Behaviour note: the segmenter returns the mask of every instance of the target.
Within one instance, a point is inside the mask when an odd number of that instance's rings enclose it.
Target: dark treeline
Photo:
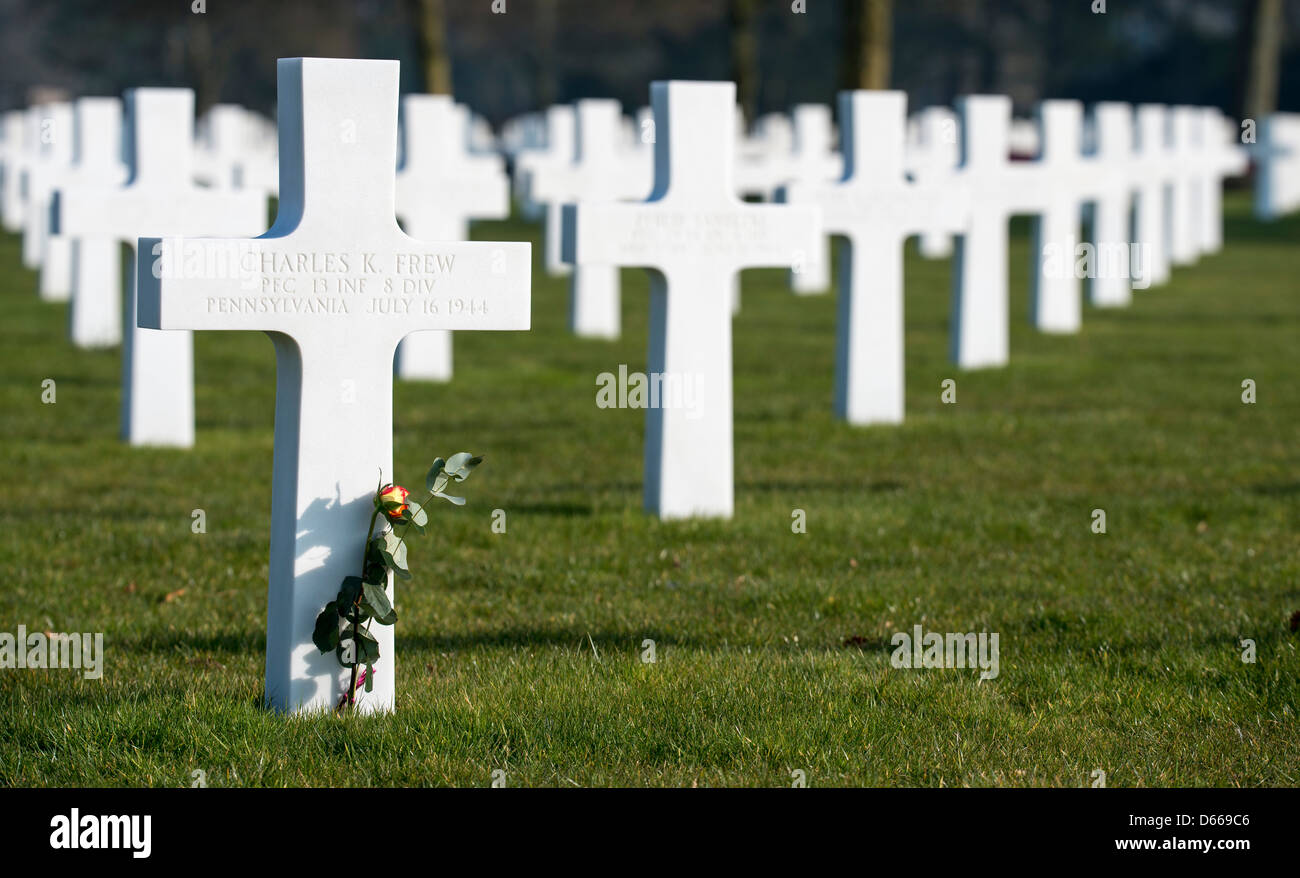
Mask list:
[[[243,0],[0,0],[0,105],[24,105],[35,87],[55,87],[71,93],[114,94],[135,85],[187,85],[196,89],[200,108],[230,100],[269,112],[275,100],[275,58],[299,55],[397,58],[403,62],[403,88],[446,87],[495,122],[553,100],[613,95],[630,108],[647,103],[648,82],[657,78],[725,79],[735,75],[736,18],[745,19],[754,75],[748,91],[760,112],[806,101],[830,102],[845,76],[846,32],[874,0],[773,0],[744,3],[746,16],[735,15],[736,0],[283,0],[272,3]],[[1098,13],[1096,0],[881,0],[892,8],[888,73],[891,87],[906,89],[915,105],[950,102],[958,94],[983,91],[1008,93],[1022,113],[1043,97],[1206,103],[1242,115],[1254,9],[1262,0],[1112,0]],[[1278,108],[1300,111],[1300,2],[1271,0],[1281,6]]]

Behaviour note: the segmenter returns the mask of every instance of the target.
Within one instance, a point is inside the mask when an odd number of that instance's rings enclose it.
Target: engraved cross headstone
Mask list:
[[[1300,207],[1300,113],[1272,113],[1259,121],[1257,142],[1251,152],[1257,171],[1255,179],[1253,211],[1256,218],[1263,221],[1272,221]]]
[[[397,153],[398,61],[294,58],[278,63],[280,202],[274,226],[258,239],[142,239],[140,245],[140,323],[156,330],[261,330],[270,334],[276,348],[277,378],[266,669],[266,702],[279,711],[332,709],[346,691],[348,676],[333,654],[321,655],[311,641],[315,618],[347,576],[358,574],[376,480],[391,480],[393,355],[399,340],[409,332],[431,330],[521,330],[529,328],[530,246],[521,242],[422,242],[402,233],[395,216],[395,169]],[[357,702],[362,711],[392,710],[394,702],[394,655],[391,625],[371,629],[381,648],[372,690]],[[234,270],[187,271],[187,263]]]
[[[959,98],[957,108],[961,118],[962,162],[953,177],[970,189],[968,224],[958,237],[954,257],[951,333],[951,357],[959,367],[967,369],[1004,366],[1009,358],[1008,219],[1014,214],[1036,215],[1031,283],[1032,320],[1039,329],[1070,332],[1078,327],[1079,287],[1073,272],[1073,252],[1078,240],[1081,204],[1085,196],[1079,168],[1081,106],[1072,101],[1044,102],[1040,112],[1042,155],[1039,161],[1013,163],[1009,160],[1010,98],[996,95],[978,95]],[[1070,257],[1063,265],[1048,260],[1066,254]]]
[[[50,228],[50,206],[53,191],[64,182],[71,169],[73,154],[73,108],[71,103],[56,102],[39,106],[38,152],[36,158],[25,170],[23,186],[26,198],[26,205],[22,252],[24,266],[39,270],[38,286],[40,297],[47,301],[66,301],[70,293],[71,261],[71,242],[67,240],[52,240]]]
[[[1133,111],[1129,103],[1101,102],[1093,108],[1095,143],[1093,155],[1083,162],[1093,177],[1093,235],[1095,276],[1088,282],[1089,300],[1096,307],[1116,307],[1130,304],[1132,285],[1145,286],[1148,282],[1147,254],[1144,248],[1135,261],[1128,246],[1134,241],[1130,226],[1133,198],[1138,179],[1135,169]],[[1132,277],[1134,268],[1142,271],[1142,277]]]
[[[575,265],[600,264],[651,268],[652,272],[649,362],[650,381],[669,391],[648,406],[645,457],[645,506],[663,519],[697,516],[730,517],[734,504],[731,314],[731,282],[738,270],[751,267],[790,267],[799,252],[807,253],[822,235],[819,211],[810,207],[745,204],[733,192],[735,84],[673,81],[652,84],[656,132],[654,193],[643,203],[580,204],[566,209],[565,252]],[[673,387],[694,389],[674,398]]]
[[[820,104],[800,104],[795,107],[793,113],[794,146],[787,183],[821,184],[838,180],[842,175],[844,162],[834,148],[834,127],[830,107]],[[790,274],[791,290],[798,294],[818,294],[826,291],[830,283],[830,245],[828,237],[824,237]]]
[[[906,94],[898,91],[857,91],[840,93],[840,119],[846,168],[844,180],[836,184],[793,184],[784,191],[788,202],[821,206],[825,231],[847,238],[840,262],[834,407],[836,415],[854,424],[901,423],[904,413],[903,241],[926,230],[956,232],[963,227],[969,207],[965,190],[949,181],[931,183],[909,182],[904,175],[904,144],[906,120]]]
[[[947,107],[930,106],[923,109],[917,117],[917,138],[915,153],[906,157],[908,169],[913,179],[922,184],[935,183],[952,175],[960,160],[960,150],[957,115]],[[918,247],[919,253],[924,257],[934,259],[951,257],[953,240],[951,233],[938,230],[922,230]]]
[[[1008,219],[1015,211],[1009,196],[1026,187],[1027,180],[1014,181],[1008,157],[1008,136],[1011,113],[1011,100],[1005,96],[978,95],[959,98],[956,106],[961,119],[962,161],[953,177],[969,189],[971,202],[968,225],[957,238],[954,253],[951,334],[951,358],[959,367],[968,369],[1006,365],[1008,358]]]
[[[1171,163],[1174,170],[1168,213],[1169,222],[1168,235],[1170,261],[1173,267],[1194,264],[1200,254],[1199,237],[1201,202],[1203,191],[1201,180],[1203,170],[1197,155],[1199,145],[1196,141],[1197,127],[1197,109],[1191,106],[1179,105],[1171,108],[1168,119],[1167,137]]]
[[[34,127],[31,110],[9,110],[4,113],[0,127],[3,139],[0,143],[0,222],[6,231],[15,232],[22,230],[24,223],[24,199],[21,185],[23,172],[34,150],[34,138],[29,134]]]
[[[1133,220],[1133,239],[1144,249],[1147,281],[1152,285],[1159,285],[1167,282],[1171,273],[1168,249],[1168,204],[1173,176],[1165,134],[1167,126],[1167,107],[1159,104],[1140,104],[1136,109],[1134,134],[1136,187]]]
[[[85,348],[116,346],[122,339],[121,287],[122,279],[118,241],[94,236],[85,240],[73,239],[71,243],[72,266],[69,335],[74,346]],[[76,188],[104,191],[122,185],[129,170],[122,160],[122,103],[118,98],[84,97],[75,101],[74,166],[60,193]]]
[[[1201,159],[1204,170],[1201,221],[1199,240],[1202,252],[1214,254],[1223,248],[1223,231],[1222,190],[1225,178],[1243,176],[1246,172],[1249,164],[1247,152],[1237,141],[1237,130],[1231,121],[1216,107],[1198,107],[1202,132],[1201,141]]]
[[[1073,333],[1080,329],[1082,318],[1080,279],[1075,272],[1077,248],[1080,242],[1083,204],[1090,199],[1097,182],[1095,171],[1083,164],[1082,157],[1083,108],[1081,102],[1070,100],[1046,100],[1039,104],[1037,116],[1040,150],[1039,160],[1018,166],[1022,176],[1032,172],[1033,186],[1043,199],[1033,223],[1032,250],[1034,265],[1030,273],[1031,322],[1040,332]]]

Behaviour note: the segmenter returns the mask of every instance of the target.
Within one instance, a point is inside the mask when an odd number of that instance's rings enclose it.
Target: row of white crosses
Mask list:
[[[172,169],[158,157],[188,156],[193,97],[186,90],[131,91],[131,178],[123,188],[70,188],[55,197],[56,231],[81,238],[137,241],[138,355],[155,348],[153,337],[185,339],[191,329],[264,330],[278,351],[266,690],[267,702],[282,710],[324,710],[339,703],[348,675],[310,642],[314,618],[358,557],[377,466],[383,479],[391,471],[392,353],[408,333],[529,327],[529,246],[516,243],[422,242],[403,232],[396,186],[398,65],[394,62],[294,59],[280,62],[279,210],[273,227],[259,238],[193,238],[223,224],[261,226],[227,193],[195,189],[187,161]],[[564,254],[577,265],[651,267],[650,370],[696,381],[696,405],[651,407],[646,424],[646,507],[664,518],[731,515],[733,500],[730,286],[742,268],[791,266],[822,241],[821,224],[847,238],[849,263],[842,276],[837,405],[845,415],[876,395],[901,409],[902,241],[920,228],[959,235],[958,262],[996,264],[978,220],[989,214],[1000,228],[1002,281],[1005,294],[1005,221],[1014,210],[1037,214],[1040,240],[1075,238],[1080,201],[1104,201],[1069,145],[1080,132],[1074,108],[1064,103],[1043,107],[1043,160],[1023,169],[1006,167],[1006,99],[972,98],[963,106],[964,160],[952,181],[908,181],[904,161],[905,98],[897,93],[848,93],[841,98],[846,172],[838,184],[791,185],[787,204],[746,205],[734,193],[733,84],[655,82],[655,186],[644,203],[581,203],[563,210]],[[383,657],[363,710],[392,709],[395,669],[390,628],[378,632]],[[1196,169],[1229,166],[1226,149],[1218,158],[1190,156],[1176,163],[1176,180],[1196,180]],[[1061,289],[1040,288],[1041,310],[1057,315]],[[1204,208],[1212,199],[1203,183],[1187,184],[1188,199]],[[1098,118],[1098,155],[1115,140],[1103,114]],[[876,371],[890,379],[873,394],[860,391]],[[1003,192],[982,215],[978,197],[985,192]],[[1209,244],[1212,224],[1201,221],[1197,240]],[[1027,182],[1034,192],[1008,196],[1004,191]],[[419,132],[407,106],[408,137]]]
[[[121,242],[134,246],[139,238],[150,235],[253,234],[265,227],[267,203],[261,191],[200,188],[195,184],[192,169],[193,92],[187,89],[141,88],[127,91],[129,178],[122,186],[97,185],[68,188],[58,193],[54,222],[56,236],[115,251]],[[192,447],[194,440],[193,342],[189,333],[163,334],[139,327],[136,320],[138,275],[133,269],[128,275],[123,342],[122,436],[133,445]],[[73,296],[73,323],[82,322],[86,336],[111,337],[110,325],[123,312],[107,274],[80,274]]]
[[[240,178],[267,155],[265,121],[240,107],[218,104],[199,126],[200,146],[193,144],[193,94],[187,89],[138,89],[127,93],[130,121],[124,149],[121,100],[87,96],[71,104],[46,105],[5,114],[2,146],[5,223],[22,232],[31,263],[40,269],[40,292],[48,300],[69,300],[69,336],[74,345],[85,348],[123,346],[121,435],[133,445],[188,447],[195,441],[192,340],[182,334],[161,335],[136,326],[133,276],[129,274],[124,318],[119,245],[145,234],[252,234],[265,227],[266,194],[278,190],[278,170],[262,171],[265,185],[250,185]],[[422,238],[464,240],[466,217],[502,217],[508,213],[507,183],[499,157],[467,155],[455,138],[467,126],[468,114],[445,98],[407,96],[407,138],[400,215]],[[413,337],[396,361],[399,377],[446,381],[452,372],[450,332],[430,332]]]
[[[850,92],[840,98],[846,169],[841,182],[789,185],[783,194],[789,203],[820,208],[797,221],[775,212],[753,221],[733,195],[731,125],[721,124],[727,85],[658,82],[653,89],[657,126],[655,195],[643,205],[578,203],[566,225],[566,256],[577,265],[639,266],[653,268],[649,370],[663,384],[696,380],[702,403],[688,412],[668,404],[647,410],[645,505],[662,518],[731,514],[732,480],[730,323],[719,303],[740,267],[795,262],[820,235],[814,217],[823,216],[826,232],[847,238],[839,301],[834,410],[852,424],[897,423],[904,417],[902,241],[918,232],[957,236],[954,276],[953,357],[960,367],[1003,366],[1008,357],[1007,225],[1015,213],[1034,217],[1033,322],[1044,332],[1077,332],[1081,321],[1081,283],[1074,269],[1083,208],[1092,205],[1097,249],[1124,257],[1114,274],[1101,273],[1089,287],[1095,305],[1124,305],[1129,299],[1130,243],[1154,251],[1171,250],[1176,263],[1221,245],[1219,194],[1223,176],[1240,171],[1240,156],[1217,112],[1188,108],[1142,107],[1136,117],[1128,105],[1102,104],[1095,112],[1095,150],[1083,156],[1083,106],[1073,101],[1044,101],[1038,117],[1041,156],[1034,163],[1009,161],[1010,100],[1000,96],[973,96],[960,103],[962,145],[960,166],[907,177],[905,155],[905,95],[888,92]],[[1185,201],[1187,243],[1179,251],[1166,227],[1167,202]],[[1166,126],[1187,149],[1165,148]],[[1129,230],[1128,213],[1136,205],[1138,217],[1136,242]],[[772,230],[787,222],[784,234],[773,239]]]

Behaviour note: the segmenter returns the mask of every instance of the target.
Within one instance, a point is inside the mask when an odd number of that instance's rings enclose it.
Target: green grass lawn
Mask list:
[[[542,273],[536,227],[515,222],[482,224],[475,237],[534,240],[533,331],[457,334],[454,382],[396,386],[396,477],[418,483],[431,457],[466,448],[486,455],[463,508],[435,507],[433,536],[412,547],[413,582],[397,584],[398,713],[387,717],[284,718],[261,709],[275,366],[272,345],[261,333],[199,333],[196,343],[198,442],[192,451],[133,450],[118,442],[119,351],[79,352],[66,342],[66,307],[40,303],[13,236],[0,239],[0,574],[0,631],[105,632],[106,670],[96,682],[70,670],[0,670],[0,782],[10,785],[189,785],[196,769],[213,785],[486,785],[503,768],[509,785],[787,785],[798,768],[812,785],[1089,785],[1100,768],[1108,786],[1300,784],[1300,638],[1287,623],[1300,606],[1300,258],[1300,219],[1261,227],[1240,195],[1228,199],[1227,246],[1120,311],[1086,310],[1083,332],[1070,338],[1035,334],[1027,325],[1027,227],[1013,227],[1011,366],[961,374],[947,362],[948,264],[907,255],[907,424],[894,428],[851,428],[830,417],[835,296],[793,297],[777,271],[745,273],[743,311],[735,321],[736,516],[732,521],[657,523],[640,509],[644,412],[595,407],[597,373],[646,367],[647,286],[643,272],[624,271],[624,338],[616,343],[574,339],[566,330],[567,282]],[[1000,677],[980,683],[977,671],[892,669],[890,635],[919,623],[928,631],[1000,633]],[[957,379],[957,405],[940,403],[940,382]],[[44,378],[57,381],[57,403],[41,404]],[[193,509],[206,510],[207,534],[191,533]],[[792,534],[792,510],[806,510],[807,534]],[[1106,510],[1108,533],[1091,532],[1093,509]],[[1257,382],[1258,404],[1241,403],[1245,378]],[[1257,662],[1243,663],[1240,638],[1256,642]],[[507,533],[491,532],[493,509],[506,510]],[[643,640],[655,640],[658,662],[641,662]]]

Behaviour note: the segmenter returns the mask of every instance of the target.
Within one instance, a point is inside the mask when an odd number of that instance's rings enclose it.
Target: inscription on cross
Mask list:
[[[140,241],[140,323],[154,329],[264,330],[272,337],[278,358],[265,700],[277,710],[302,711],[334,707],[346,690],[348,676],[333,654],[321,655],[312,643],[313,620],[346,576],[357,574],[376,479],[391,480],[393,353],[400,339],[410,332],[432,330],[520,330],[529,328],[530,248],[525,242],[421,242],[402,233],[395,218],[398,76],[397,61],[282,59],[278,65],[280,207],[272,229],[258,239],[153,239]],[[392,627],[382,626],[372,632],[381,645],[373,690],[357,703],[365,710],[391,710],[395,701]]]

